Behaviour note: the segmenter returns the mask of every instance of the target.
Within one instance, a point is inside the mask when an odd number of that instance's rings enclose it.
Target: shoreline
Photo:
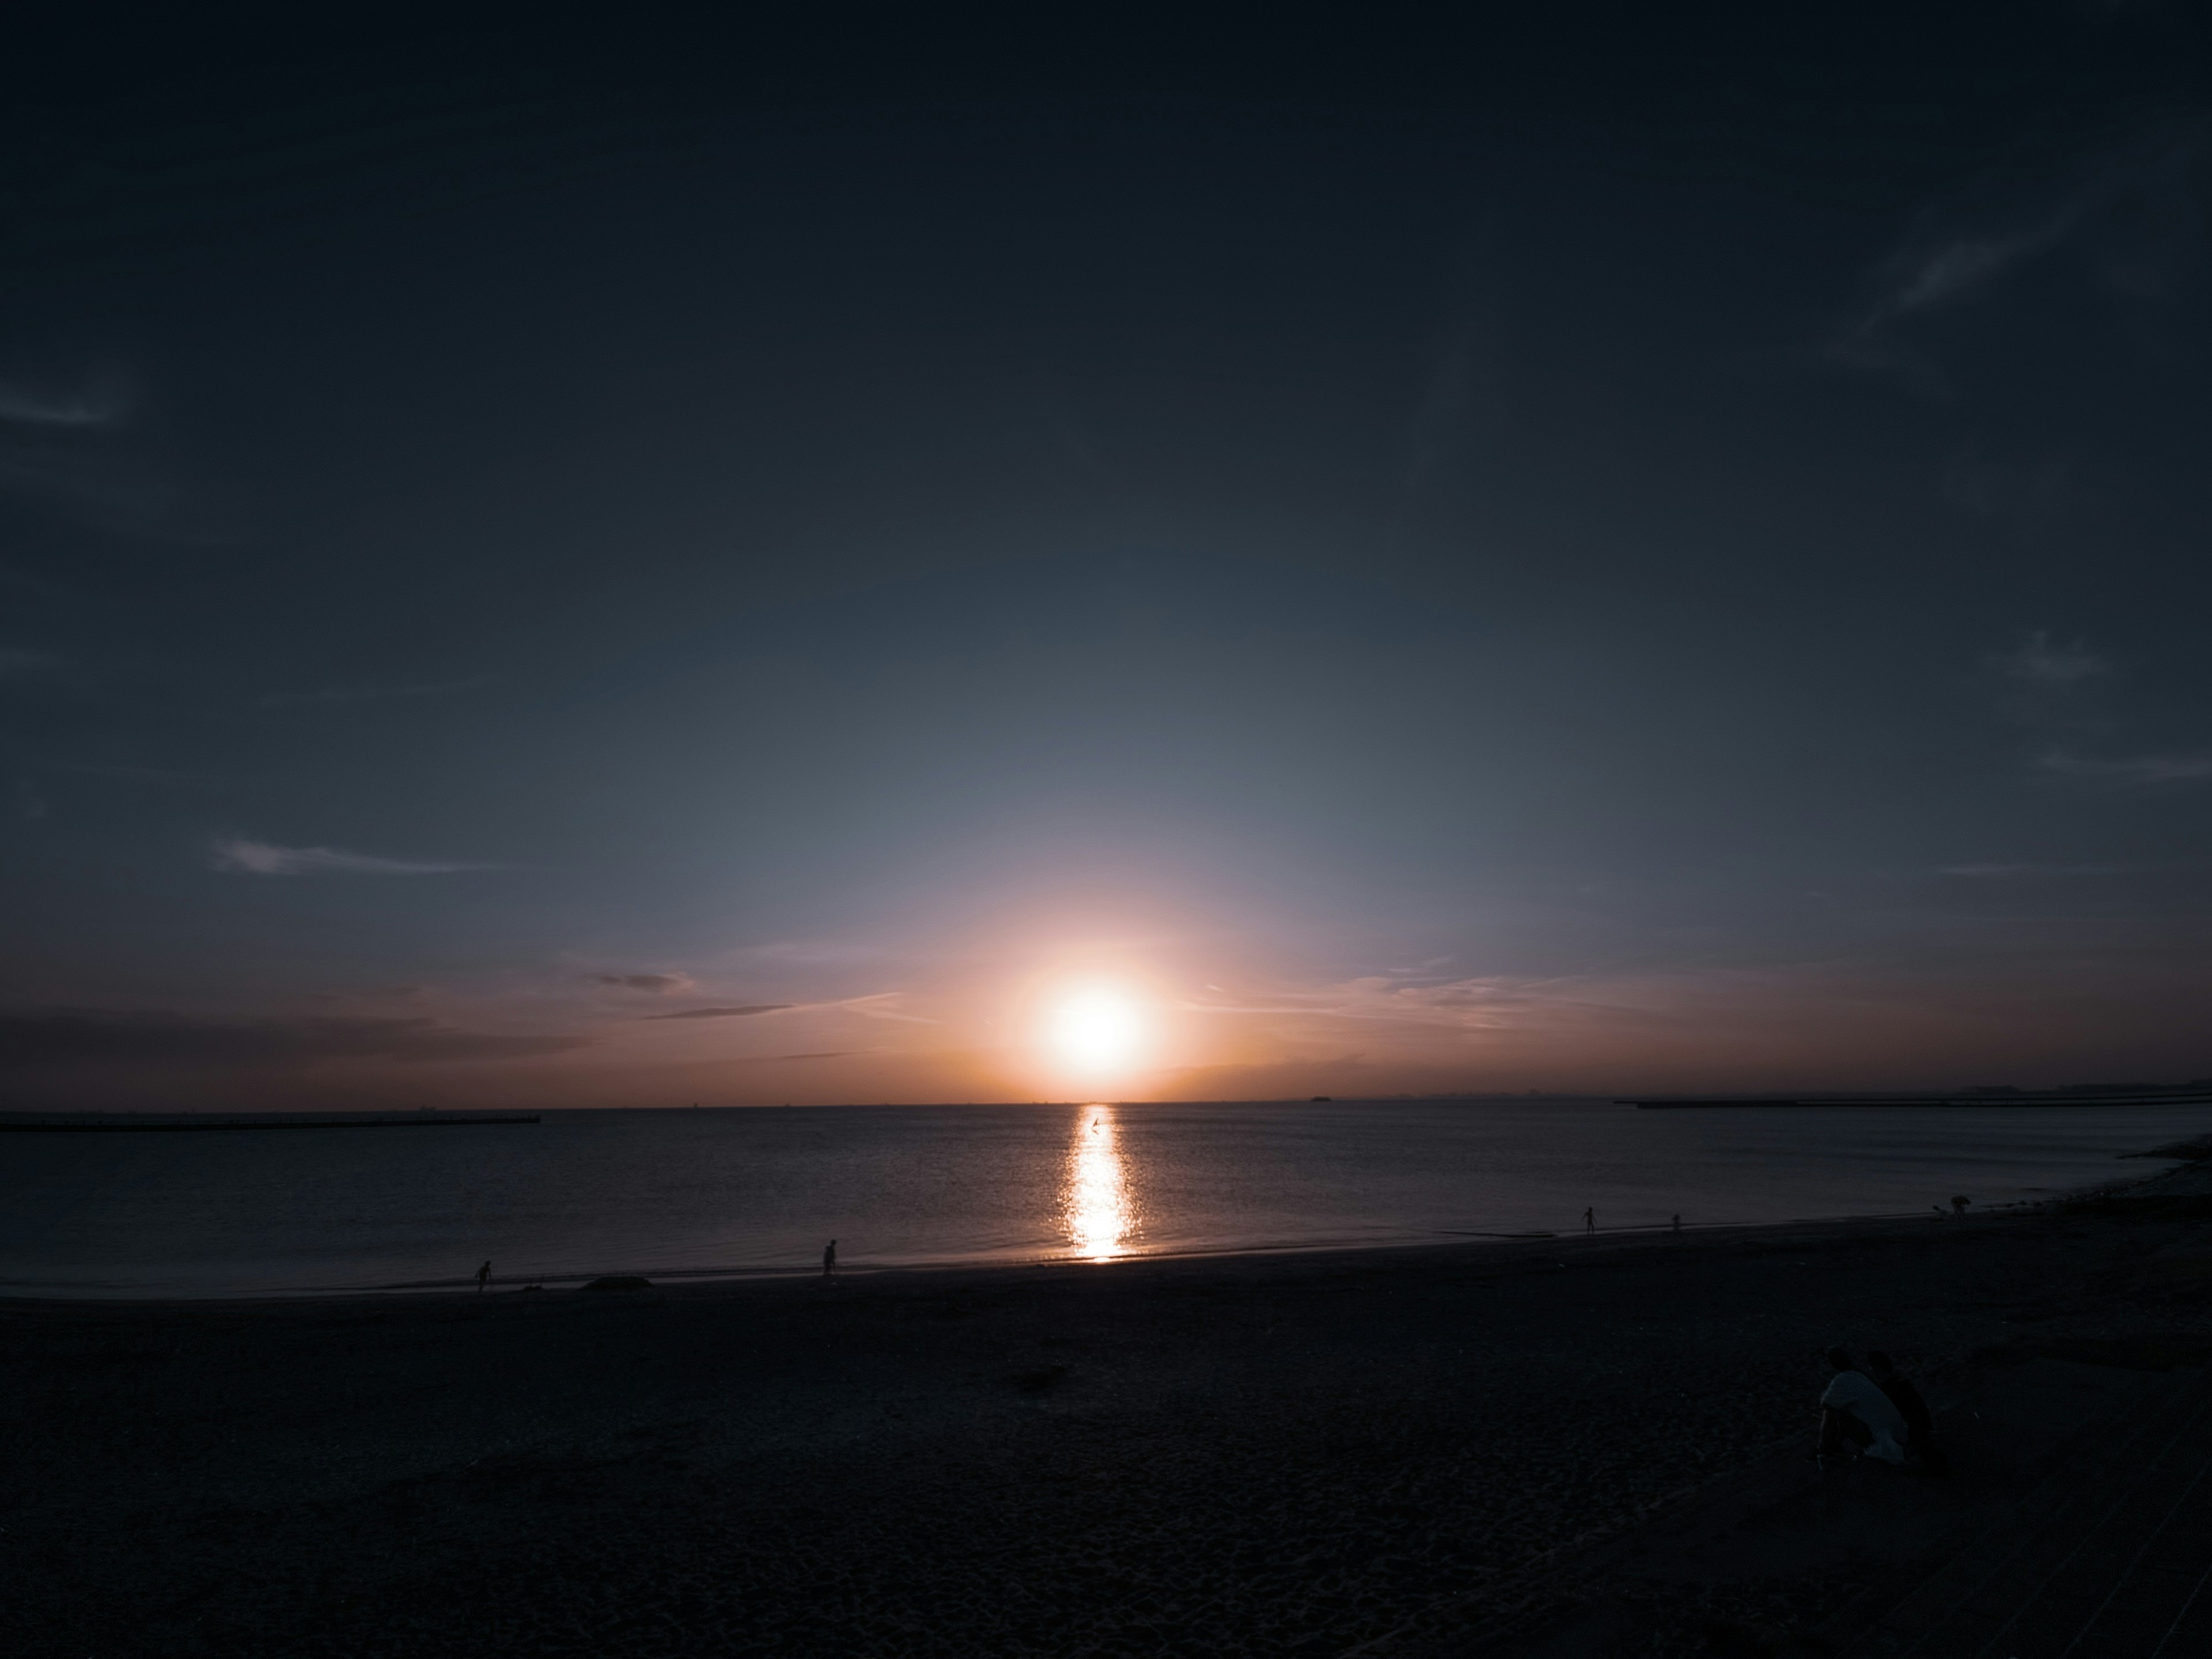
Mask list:
[[[1072,1255],[1006,1259],[978,1258],[878,1265],[840,1261],[837,1283],[1030,1274],[1052,1271],[1096,1273],[1213,1263],[1346,1259],[1571,1248],[1584,1253],[1597,1246],[1784,1235],[1808,1228],[1908,1229],[1922,1225],[1983,1224],[2028,1213],[2037,1206],[2023,1205],[1960,1217],[1911,1212],[1794,1218],[1765,1222],[1686,1224],[1679,1232],[1664,1224],[1545,1234],[1453,1232],[1431,1237],[1353,1244],[1335,1243],[1128,1253],[1103,1260]],[[201,1295],[118,1291],[110,1294],[22,1292],[0,1285],[0,1310],[11,1305],[167,1308],[285,1306],[389,1297],[414,1301],[447,1296],[474,1301],[478,1296],[473,1279],[459,1279],[348,1287],[322,1286],[254,1292],[212,1291]],[[532,1289],[572,1291],[609,1278],[641,1278],[653,1291],[705,1290],[759,1285],[818,1282],[819,1268],[702,1269],[632,1273],[625,1269],[493,1279],[488,1295],[515,1295]],[[2100,1187],[2079,1189],[2084,1196],[2106,1192]]]
[[[1024,1274],[1043,1270],[1127,1270],[1146,1265],[1341,1257],[1522,1248],[1587,1249],[1610,1241],[1620,1244],[1776,1236],[1806,1228],[1909,1229],[1917,1225],[1979,1224],[2041,1213],[2066,1205],[2122,1194],[2167,1180],[2195,1166],[2179,1158],[2174,1170],[2075,1188],[2042,1200],[2014,1202],[1958,1215],[1928,1211],[1800,1217],[1766,1221],[1657,1224],[1545,1233],[1444,1230],[1428,1237],[1352,1245],[1336,1242],[1127,1253],[1102,1260],[1069,1254],[1014,1258],[969,1258],[907,1263],[839,1262],[840,1281],[936,1275]],[[204,1293],[21,1290],[0,1283],[0,1310],[13,1305],[190,1307],[284,1305],[391,1297],[415,1300],[446,1296],[477,1298],[474,1279],[465,1276],[448,1279],[255,1291],[214,1291]],[[600,1279],[643,1277],[655,1291],[811,1282],[823,1277],[817,1267],[641,1270],[621,1267],[543,1275],[494,1276],[489,1295],[512,1295],[536,1287],[544,1291],[578,1290]]]
[[[22,1410],[0,1454],[24,1593],[0,1615],[18,1650],[169,1659],[472,1655],[831,1652],[866,1659],[1147,1654],[1457,1654],[1459,1638],[1549,1596],[1564,1563],[1695,1509],[1731,1480],[1807,1477],[1819,1350],[1836,1340],[1895,1352],[1942,1409],[1963,1401],[2041,1434],[2019,1388],[2125,1404],[2106,1384],[2204,1358],[2212,1263],[2203,1247],[2212,1164],[2093,1188],[2058,1206],[1936,1224],[1934,1216],[1607,1236],[857,1273],[834,1286],[791,1277],[671,1284],[605,1295],[416,1292],[220,1302],[13,1298],[0,1304],[0,1381]],[[1867,1587],[1825,1547],[1768,1562],[1772,1616],[1814,1626]],[[2009,1491],[1998,1448],[1988,1491]]]

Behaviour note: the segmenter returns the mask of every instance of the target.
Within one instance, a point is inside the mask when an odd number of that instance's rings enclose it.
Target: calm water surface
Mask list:
[[[15,1294],[213,1295],[458,1283],[489,1256],[505,1283],[630,1272],[660,1277],[806,1271],[832,1236],[849,1267],[1399,1243],[1467,1233],[1578,1230],[1587,1205],[1603,1227],[1722,1224],[1925,1210],[1960,1192],[1986,1206],[2159,1171],[2166,1164],[2114,1158],[2212,1128],[2212,1108],[1835,1109],[1645,1112],[1591,1101],[775,1109],[552,1113],[536,1127],[348,1132],[0,1137],[0,1288]]]

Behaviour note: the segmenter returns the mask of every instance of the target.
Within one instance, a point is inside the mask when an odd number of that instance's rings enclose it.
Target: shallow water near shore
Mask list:
[[[461,1285],[485,1258],[502,1285],[627,1273],[664,1278],[812,1271],[829,1237],[849,1268],[1413,1243],[1484,1233],[1581,1232],[1587,1206],[1601,1229],[1775,1222],[1817,1216],[1923,1213],[1962,1193],[1981,1208],[2159,1172],[2164,1164],[2116,1158],[2212,1128],[2212,1107],[1862,1108],[1642,1112],[1604,1102],[1547,1100],[815,1108],[557,1112],[532,1127],[453,1127],[425,1131],[9,1136],[0,1148],[0,1292],[65,1296],[231,1296]]]

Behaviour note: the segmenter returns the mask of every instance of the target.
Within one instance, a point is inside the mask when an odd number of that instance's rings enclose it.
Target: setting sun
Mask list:
[[[1126,1066],[1137,1060],[1146,1038],[1144,1022],[1133,999],[1110,987],[1088,987],[1070,995],[1056,1007],[1049,1024],[1050,1044],[1065,1064],[1087,1074],[1108,1072]]]

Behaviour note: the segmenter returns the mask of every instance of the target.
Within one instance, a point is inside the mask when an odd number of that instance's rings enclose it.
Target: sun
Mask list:
[[[1086,986],[1067,994],[1056,1004],[1047,1026],[1050,1045],[1065,1065],[1079,1073],[1096,1074],[1121,1070],[1136,1062],[1144,1049],[1147,1035],[1142,1012],[1133,997],[1112,986]]]

